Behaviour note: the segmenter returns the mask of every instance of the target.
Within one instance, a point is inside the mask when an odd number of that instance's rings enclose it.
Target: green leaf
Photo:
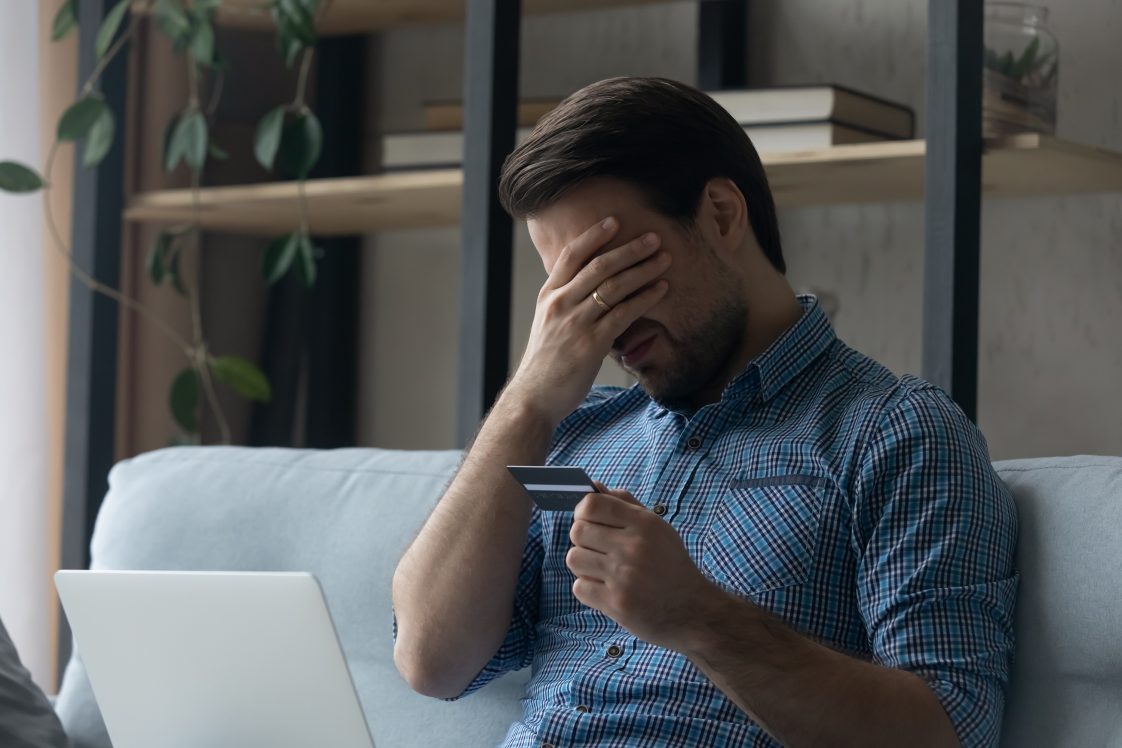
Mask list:
[[[170,119],[165,128],[163,142],[163,165],[166,172],[170,172],[174,170],[179,161],[182,157],[182,152],[174,151],[172,147],[174,134],[179,121],[180,115],[176,114]]]
[[[110,47],[130,6],[130,0],[120,0],[106,15],[98,31],[95,42],[95,52],[98,59],[102,59]]]
[[[1001,58],[1000,65],[1000,70],[1002,74],[1012,77],[1016,63],[1011,50],[1007,50]]]
[[[166,270],[168,278],[170,278],[173,288],[182,296],[186,296],[187,292],[180,273],[180,259],[183,252],[170,252],[171,259],[167,264]]]
[[[277,39],[286,67],[291,69],[302,51],[305,47],[300,41],[287,35],[283,35]]]
[[[208,131],[205,117],[199,110],[192,110],[187,112],[177,120],[166,145],[164,164],[166,170],[170,172],[175,169],[181,159],[186,161],[189,167],[195,170],[200,169],[205,161],[208,144]]]
[[[149,249],[146,262],[147,271],[153,283],[158,286],[163,282],[168,272],[165,265],[168,253],[173,241],[174,237],[166,232],[160,232]]]
[[[220,161],[224,161],[229,159],[229,153],[219,146],[216,142],[210,141],[208,144],[208,153],[213,158]]]
[[[316,42],[316,34],[314,24],[314,17],[315,3],[307,3],[300,0],[277,0],[273,11],[277,26],[284,34],[297,40],[304,46],[314,46]]]
[[[179,0],[157,0],[153,9],[153,17],[158,27],[171,39],[176,50],[184,49],[190,42],[191,38],[192,26],[188,16]]]
[[[321,125],[313,112],[306,110],[285,127],[280,150],[281,164],[285,172],[299,179],[305,178],[318,161],[321,153],[323,136]]]
[[[186,142],[184,138],[178,136],[182,119],[182,115],[176,115],[169,123],[165,130],[164,147],[164,171],[171,172],[176,168],[183,156]]]
[[[115,132],[115,119],[113,113],[108,107],[104,107],[90,130],[86,140],[83,158],[83,165],[87,168],[95,167],[103,160],[112,146]]]
[[[185,118],[183,125],[187,140],[184,157],[189,167],[197,171],[204,165],[208,148],[208,128],[205,116],[201,111],[194,111]]]
[[[272,170],[281,141],[284,121],[285,108],[281,106],[272,110],[263,117],[257,128],[254,146],[254,152],[257,160],[266,170]]]
[[[290,269],[300,250],[301,234],[293,233],[273,240],[267,247],[263,257],[262,270],[266,283],[272,285],[282,278]]]
[[[176,377],[172,384],[169,395],[169,403],[174,419],[183,430],[190,434],[196,433],[198,429],[198,422],[197,413],[199,386],[199,374],[192,368],[187,368]]]
[[[1036,59],[1040,45],[1040,37],[1034,37],[1025,49],[1014,67],[1013,77],[1019,80],[1035,68]]]
[[[46,184],[37,172],[19,163],[8,161],[0,162],[0,191],[15,193],[30,193],[42,189]]]
[[[311,288],[315,283],[317,272],[316,261],[315,257],[316,251],[309,237],[301,235],[300,239],[298,255],[299,262],[297,268],[299,277],[307,288]]]
[[[232,387],[239,394],[249,399],[262,402],[268,402],[271,398],[271,387],[264,373],[253,363],[243,358],[236,356],[222,356],[211,359],[209,363],[211,370],[216,378]]]
[[[196,15],[194,27],[189,48],[192,56],[200,64],[209,66],[214,62],[215,40],[213,27],[208,19]]]
[[[77,0],[65,0],[54,17],[51,39],[53,41],[57,41],[63,38],[78,26]]]
[[[96,94],[91,94],[71,105],[63,114],[58,124],[57,135],[58,139],[64,141],[75,141],[87,136],[94,125],[107,107],[103,98]]]

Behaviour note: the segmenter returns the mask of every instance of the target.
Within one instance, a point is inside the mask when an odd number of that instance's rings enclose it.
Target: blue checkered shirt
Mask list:
[[[853,657],[911,671],[929,683],[966,746],[996,745],[1013,642],[1011,623],[1017,580],[1013,565],[1017,518],[1009,493],[991,467],[984,438],[942,391],[915,377],[898,377],[839,341],[813,297],[803,295],[804,317],[726,387],[721,400],[691,413],[669,411],[650,400],[641,389],[597,388],[558,428],[547,462],[582,466],[594,479],[629,491],[674,526],[701,572],[727,590],[771,611],[796,630]],[[534,666],[521,719],[510,727],[505,747],[778,746],[684,656],[634,638],[607,616],[576,601],[570,588],[575,579],[565,564],[572,514],[535,512],[525,550],[510,629],[499,651],[463,693],[471,693],[504,672]]]

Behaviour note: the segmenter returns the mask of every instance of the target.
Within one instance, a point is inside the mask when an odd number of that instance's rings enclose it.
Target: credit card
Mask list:
[[[538,507],[543,511],[572,512],[584,496],[595,491],[592,481],[582,468],[573,466],[506,466],[511,474],[524,488]]]

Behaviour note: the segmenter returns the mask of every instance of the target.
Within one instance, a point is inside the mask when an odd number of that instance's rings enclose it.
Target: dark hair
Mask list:
[[[733,181],[745,196],[751,228],[766,257],[779,272],[785,272],[774,202],[760,158],[741,125],[709,96],[689,86],[668,79],[621,77],[600,81],[575,92],[541,120],[531,135],[506,158],[499,184],[499,197],[505,209],[515,218],[526,218],[548,207],[578,183],[593,177],[613,177],[632,183],[644,193],[653,209],[693,229],[698,206],[706,182],[722,176]]]

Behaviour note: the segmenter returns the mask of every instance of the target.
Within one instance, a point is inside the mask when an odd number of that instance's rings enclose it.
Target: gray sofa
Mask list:
[[[111,473],[109,493],[99,516],[92,546],[94,569],[295,570],[312,571],[321,582],[378,748],[497,745],[517,715],[527,672],[509,675],[479,692],[452,704],[411,693],[393,666],[389,585],[396,561],[425,518],[458,463],[458,452],[402,452],[362,449],[318,451],[216,448],[171,448],[122,462]],[[1004,746],[1122,746],[1122,458],[1070,457],[997,463],[998,472],[1014,491],[1021,519],[1018,555],[1022,578],[1017,616],[1018,649],[1005,719]],[[76,748],[102,748],[110,746],[78,654],[68,665],[56,708]]]

